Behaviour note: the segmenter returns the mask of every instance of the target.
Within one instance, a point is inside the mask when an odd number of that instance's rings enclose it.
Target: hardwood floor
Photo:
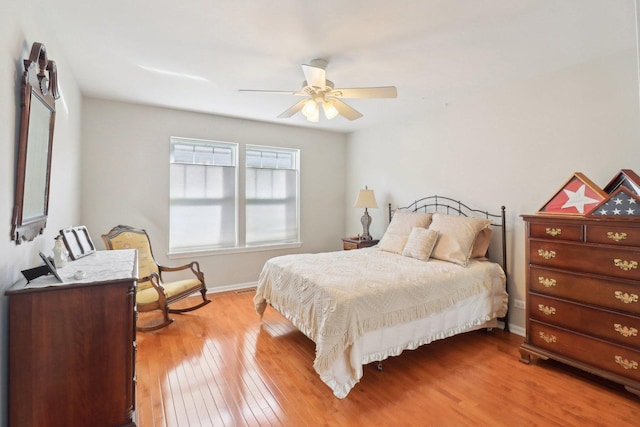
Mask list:
[[[137,409],[139,426],[474,426],[637,426],[640,419],[640,399],[618,386],[550,361],[543,361],[527,366],[518,361],[518,347],[523,338],[498,330],[473,332],[435,342],[385,361],[383,371],[377,371],[375,364],[366,365],[362,379],[345,399],[337,399],[313,370],[314,344],[274,310],[268,307],[262,322],[253,309],[252,299],[254,292],[243,293],[229,292],[211,295],[213,302],[199,310],[184,315],[174,314],[175,322],[160,331],[137,334]],[[146,314],[140,314],[139,322],[145,321]]]

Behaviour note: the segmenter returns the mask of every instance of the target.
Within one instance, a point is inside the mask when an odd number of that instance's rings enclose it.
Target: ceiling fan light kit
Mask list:
[[[318,110],[317,104],[315,99],[312,98],[305,101],[301,111],[304,116],[308,118],[314,115]]]
[[[306,117],[308,121],[316,123],[319,122],[319,109],[317,103],[315,99],[310,99],[305,102],[301,112]]]
[[[256,92],[286,94],[308,97],[298,102],[278,116],[278,118],[289,118],[300,111],[310,122],[319,123],[319,104],[321,104],[325,116],[329,121],[339,114],[349,120],[355,120],[363,116],[362,114],[338,98],[397,98],[397,89],[393,86],[355,88],[335,88],[334,83],[326,78],[326,68],[328,61],[321,59],[314,59],[308,64],[303,64],[302,69],[305,76],[301,91],[244,90],[240,92]]]
[[[330,120],[336,117],[339,113],[337,109],[333,104],[334,103],[330,100],[332,99],[325,99],[323,102],[323,109],[325,116],[328,120]]]

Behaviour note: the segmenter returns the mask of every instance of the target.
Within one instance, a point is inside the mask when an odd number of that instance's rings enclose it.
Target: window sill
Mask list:
[[[214,249],[198,250],[168,253],[167,256],[169,259],[192,258],[196,256],[200,257],[205,256],[210,256],[231,254],[235,254],[255,252],[260,252],[276,250],[298,248],[302,246],[302,242],[294,242],[296,243],[276,244],[228,248]]]

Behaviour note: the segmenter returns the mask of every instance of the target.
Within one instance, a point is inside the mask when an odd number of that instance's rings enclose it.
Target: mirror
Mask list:
[[[55,62],[47,59],[45,45],[34,42],[29,58],[23,61],[25,69],[22,81],[22,107],[18,148],[15,200],[12,225],[12,240],[19,244],[23,241],[30,241],[43,232],[46,225],[48,209],[51,161],[55,118],[55,100],[59,98],[57,83],[57,73]]]

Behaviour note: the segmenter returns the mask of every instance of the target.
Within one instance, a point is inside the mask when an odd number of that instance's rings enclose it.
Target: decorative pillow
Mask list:
[[[385,233],[385,234],[378,244],[379,249],[382,250],[399,254],[401,255],[408,238],[408,235],[402,234],[389,233]]]
[[[431,221],[431,214],[427,213],[420,213],[398,210],[393,216],[391,222],[379,243],[379,248],[386,251],[401,254],[408,239],[409,235],[414,227],[427,228]]]
[[[404,256],[415,258],[420,260],[427,261],[429,258],[436,243],[438,236],[438,232],[434,230],[416,227],[414,227],[411,232],[404,247],[402,254]]]
[[[482,230],[486,228],[491,224],[491,220],[478,218],[471,218],[463,216],[456,216],[437,213],[433,213],[432,222],[429,228],[439,232],[439,237],[435,247],[431,255],[434,258],[455,263],[464,266],[466,266],[471,255],[472,248],[478,234]]]
[[[486,258],[489,246],[491,242],[492,230],[490,227],[488,227],[481,230],[476,237],[472,249],[470,259]]]

